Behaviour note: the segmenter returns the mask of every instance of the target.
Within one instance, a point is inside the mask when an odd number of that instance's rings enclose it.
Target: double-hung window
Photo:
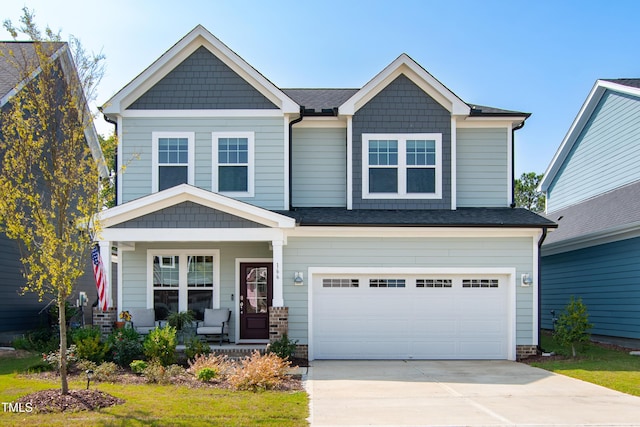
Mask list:
[[[153,192],[161,191],[174,186],[185,183],[193,185],[194,179],[194,141],[195,137],[193,132],[153,132],[152,137],[152,186]]]
[[[212,136],[213,144],[212,150],[213,156],[213,190],[229,196],[240,197],[253,197],[254,193],[254,132],[213,132]]]
[[[441,198],[442,190],[442,134],[362,134],[362,181],[363,185],[362,194],[364,199],[432,199]]]

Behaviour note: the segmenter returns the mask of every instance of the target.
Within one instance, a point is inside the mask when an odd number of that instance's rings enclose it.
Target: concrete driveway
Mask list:
[[[310,397],[310,421],[312,426],[401,425],[423,426],[640,426],[640,398],[635,397],[519,363],[506,361],[313,361],[307,376],[306,387]]]

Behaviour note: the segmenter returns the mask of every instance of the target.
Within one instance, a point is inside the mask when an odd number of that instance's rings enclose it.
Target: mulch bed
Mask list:
[[[49,389],[33,393],[22,397],[16,400],[16,402],[31,406],[34,412],[40,413],[61,412],[74,412],[88,410],[96,410],[124,403],[124,400],[94,389],[84,390],[69,390],[68,394],[62,395],[60,389]]]

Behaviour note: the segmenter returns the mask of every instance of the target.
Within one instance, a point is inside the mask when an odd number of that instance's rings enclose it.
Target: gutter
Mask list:
[[[512,175],[511,201],[510,208],[516,208],[515,195],[515,131],[516,131],[524,127],[525,123],[525,119],[519,125],[512,129],[512,139],[511,143],[512,143],[511,151]],[[545,234],[546,237],[546,231]]]
[[[538,305],[537,332],[538,336],[537,337],[537,348],[540,352],[542,350],[540,345],[541,319],[541,314],[542,310],[541,303],[542,296],[541,283],[542,283],[541,276],[542,271],[541,266],[541,251],[543,243],[547,236],[548,231],[548,227],[542,227],[542,234],[538,242],[538,264],[537,268],[538,272],[538,296],[537,307]]]

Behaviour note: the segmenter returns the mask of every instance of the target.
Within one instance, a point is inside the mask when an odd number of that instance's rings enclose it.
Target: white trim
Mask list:
[[[438,133],[426,133],[404,134],[400,133],[394,134],[372,134],[362,133],[362,199],[442,199],[442,171],[443,167],[442,134]],[[397,182],[399,190],[395,193],[369,193],[369,169],[370,169],[368,152],[369,146],[368,141],[377,139],[384,140],[397,140],[398,146],[398,162],[396,166],[390,165],[389,168],[395,167],[398,172]],[[406,164],[406,142],[411,139],[422,140],[435,140],[435,152],[436,161],[435,165],[421,166],[411,166]],[[408,193],[406,188],[407,184],[407,170],[413,168],[427,168],[435,170],[435,193]]]
[[[519,124],[524,121],[525,117],[521,117],[516,120],[506,120],[503,118],[494,118],[497,120],[482,120],[475,120],[471,121],[467,118],[457,121],[457,128],[460,129],[464,128],[467,129],[474,129],[489,128],[493,129],[508,128],[510,129],[515,124]]]
[[[153,293],[154,289],[153,282],[153,256],[179,256],[179,288],[164,288],[167,290],[178,290],[179,296],[179,311],[184,311],[188,310],[188,263],[187,256],[195,256],[208,255],[213,257],[213,277],[212,302],[213,308],[220,308],[220,289],[221,285],[220,278],[220,249],[154,249],[152,248],[147,250],[147,308],[154,308],[154,300]],[[191,288],[195,290],[200,288]]]
[[[363,274],[378,275],[384,274],[405,275],[465,275],[474,274],[507,276],[507,298],[508,302],[507,337],[507,360],[515,360],[516,352],[516,269],[512,267],[495,268],[491,267],[426,268],[422,267],[309,267],[307,271],[308,289],[308,356],[310,361],[314,359],[313,318],[313,291],[314,275],[337,274],[348,274],[359,275]]]
[[[105,229],[121,223],[186,201],[190,201],[271,227],[292,228],[296,225],[294,219],[247,203],[185,184],[181,184],[163,191],[148,195],[100,212],[100,219]]]
[[[131,118],[189,118],[193,117],[200,118],[234,118],[238,117],[242,118],[251,117],[283,117],[282,110],[272,109],[256,109],[244,110],[240,109],[234,110],[224,109],[214,110],[206,109],[196,110],[183,110],[126,110],[121,113],[122,117]]]
[[[289,178],[291,173],[290,166],[290,157],[293,155],[290,152],[289,137],[290,139],[290,128],[289,124],[290,120],[290,115],[286,114],[284,117],[283,130],[284,128],[284,156],[283,163],[284,179],[284,183],[283,206],[285,210],[290,210],[290,202],[289,197],[290,191]]]
[[[240,291],[240,263],[274,263],[272,258],[235,258],[234,290],[235,294],[234,302],[235,340],[237,344],[248,343],[261,343],[265,340],[240,340],[240,311],[239,307],[240,297],[239,299]]]
[[[511,200],[513,194],[512,190],[514,183],[512,179],[515,175],[514,174],[513,154],[513,136],[512,127],[510,124],[507,129],[507,196],[506,200],[510,203],[515,203],[515,200]]]
[[[277,241],[275,240],[271,242],[273,257],[273,264],[272,268],[273,272],[272,282],[273,286],[272,305],[274,307],[284,307],[283,275],[282,274],[284,269],[283,267],[284,263],[283,250],[284,241]]]
[[[158,132],[153,131],[152,134],[152,158],[151,189],[152,193],[157,193],[159,190],[159,168],[160,166],[158,158],[158,140],[161,138],[186,138],[188,141],[188,157],[187,170],[188,174],[187,179],[188,180],[187,184],[194,185],[195,177],[195,132],[189,132],[185,131],[179,132],[168,132],[164,131]]]
[[[299,111],[299,105],[292,100],[283,92],[202,26],[198,25],[168,50],[159,58],[105,103],[103,112],[108,115],[121,113],[130,105],[158,82],[196,50],[202,46],[207,49],[248,83],[261,93],[285,113],[295,113]]]
[[[347,139],[346,144],[347,163],[346,178],[346,189],[347,193],[346,196],[347,210],[353,210],[353,116],[347,116],[347,131],[346,135]]]
[[[403,74],[412,81],[441,105],[454,115],[470,115],[470,107],[406,54],[402,54],[378,74],[356,93],[339,107],[339,111],[340,115],[352,115],[381,91],[396,78],[400,75]]]
[[[275,228],[108,228],[101,231],[101,237],[111,241],[138,242],[142,241],[147,242],[181,242],[185,241],[194,242],[240,242],[261,241],[286,240],[282,230]]]
[[[502,237],[534,237],[538,235],[540,228],[526,228],[472,227],[366,227],[354,226],[350,227],[330,226],[326,227],[320,226],[315,227],[311,226],[307,226],[284,230],[287,237],[343,237],[347,238],[356,237],[396,238],[407,238],[411,237],[420,238],[440,238],[447,237],[458,238],[462,237],[475,238]]]
[[[451,142],[450,146],[451,170],[451,210],[457,210],[457,124],[456,126],[457,120],[453,115],[451,121]]]
[[[538,271],[539,249],[538,242],[543,233],[541,229],[537,238],[532,238],[532,272],[522,272],[525,273],[530,273],[533,279],[532,290],[532,334],[533,340],[532,345],[539,345],[538,339],[539,335],[538,327],[539,311],[538,312],[540,306],[538,302],[539,296],[539,278]]]
[[[230,197],[251,198],[255,196],[255,132],[212,132],[212,188],[214,192]],[[218,138],[247,138],[248,144],[247,179],[247,192],[227,192],[219,191],[219,184],[218,175],[219,165]],[[236,165],[243,166],[244,164],[239,163],[231,165]]]
[[[122,116],[118,116],[117,119],[117,153],[116,158],[117,164],[116,179],[117,205],[122,205],[123,183],[123,177],[122,175],[124,171],[123,168],[123,120]]]
[[[123,297],[124,299],[123,290],[123,249],[118,244],[117,255],[118,253],[117,277],[117,287],[118,291],[117,298],[117,307],[116,307],[118,311],[122,311],[123,307]]]

